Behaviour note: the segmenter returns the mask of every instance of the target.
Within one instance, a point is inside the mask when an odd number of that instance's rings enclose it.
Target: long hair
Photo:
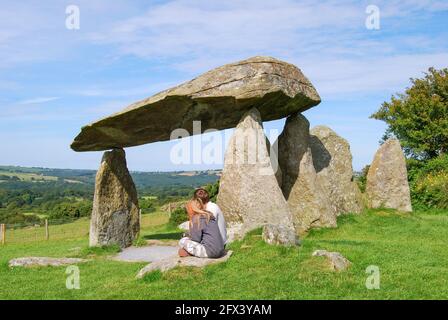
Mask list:
[[[211,215],[211,213],[204,209],[204,205],[201,199],[197,198],[193,198],[187,202],[186,207],[187,213],[189,217],[190,227],[193,226],[193,218],[195,215],[199,215],[198,219],[197,220],[197,225],[199,229],[200,224],[200,220],[201,216],[207,217],[206,218],[208,223],[210,219]]]

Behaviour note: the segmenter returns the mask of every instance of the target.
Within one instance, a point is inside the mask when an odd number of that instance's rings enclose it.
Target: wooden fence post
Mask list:
[[[6,242],[6,226],[5,224],[1,224],[1,232],[2,236],[1,237],[2,244],[3,246]]]
[[[142,220],[142,209],[139,209],[139,223],[141,226]]]
[[[46,236],[46,240],[49,240],[49,230],[48,219],[45,219],[45,228]]]

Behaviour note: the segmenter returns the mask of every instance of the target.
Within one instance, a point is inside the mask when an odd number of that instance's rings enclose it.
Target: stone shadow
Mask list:
[[[330,153],[326,148],[325,146],[317,136],[311,135],[310,136],[310,146],[312,154],[313,163],[316,173],[318,173],[324,169],[328,167],[331,161],[332,157]]]
[[[148,240],[178,240],[182,238],[183,232],[172,232],[170,233],[163,233],[147,235],[143,236],[143,239]]]

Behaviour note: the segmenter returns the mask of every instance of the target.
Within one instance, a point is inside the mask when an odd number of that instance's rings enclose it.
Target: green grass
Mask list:
[[[448,233],[448,211],[431,211],[400,214],[390,210],[370,210],[361,215],[348,215],[339,218],[337,229],[313,230],[308,236],[304,237],[300,248],[287,248],[267,245],[261,239],[259,230],[251,233],[242,241],[235,242],[230,246],[235,253],[227,263],[207,267],[203,269],[187,268],[177,268],[166,273],[154,272],[139,280],[135,279],[136,272],[146,264],[111,261],[106,258],[117,250],[113,247],[89,249],[86,234],[76,239],[55,240],[27,243],[10,244],[0,248],[0,299],[448,299],[448,249],[446,237]],[[64,267],[22,269],[18,268],[10,269],[6,264],[11,257],[32,256],[53,256],[89,257],[94,260],[85,264],[80,264],[81,290],[68,290],[65,286],[66,276]],[[171,239],[180,234],[166,225],[167,217],[160,213],[153,216],[149,214],[140,237]],[[324,259],[310,256],[315,249],[339,251],[353,263],[349,270],[337,273],[328,270]],[[364,286],[367,278],[366,269],[370,265],[379,266],[381,283],[379,290],[369,290]]]
[[[60,224],[50,221],[49,231],[51,243],[56,240],[61,241],[77,239],[87,239],[88,236],[90,220],[87,218],[81,218],[72,223]],[[43,240],[45,240],[45,229],[42,225],[37,227],[29,227],[17,229],[8,229],[6,237],[7,243],[13,245],[26,243],[39,242],[39,245],[49,244]],[[152,213],[142,215],[141,225],[142,227],[141,237],[149,236],[148,237],[154,236],[156,232],[163,233],[164,237],[168,235],[167,231],[174,231],[171,229],[167,229],[166,224],[168,221],[169,217],[167,213],[161,211],[157,211]],[[148,231],[151,235],[147,235]]]

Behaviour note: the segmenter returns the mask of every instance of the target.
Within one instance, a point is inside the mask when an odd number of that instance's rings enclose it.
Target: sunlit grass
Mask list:
[[[49,236],[50,240],[54,240],[83,239],[88,237],[90,221],[88,218],[81,218],[71,223],[57,224],[57,222],[49,221]],[[39,242],[46,241],[46,234],[45,227],[41,225],[37,225],[24,228],[8,229],[6,235],[6,240],[7,244],[17,244],[33,242]],[[149,214],[143,214],[141,220],[141,227],[143,233],[149,228],[166,224],[169,218],[169,214],[161,211],[157,211]]]
[[[229,262],[200,269],[192,268],[177,268],[165,273],[153,273],[140,280],[135,279],[136,272],[146,264],[111,261],[107,257],[116,252],[117,248],[88,249],[87,235],[83,233],[88,225],[88,221],[79,221],[71,225],[62,225],[57,227],[79,229],[79,238],[6,245],[0,248],[0,282],[4,284],[0,290],[0,299],[448,299],[448,211],[431,211],[403,214],[390,210],[370,210],[361,215],[350,215],[339,217],[337,229],[313,230],[308,236],[304,237],[300,248],[286,248],[267,245],[261,239],[259,230],[252,232],[242,241],[235,242],[230,246],[234,253]],[[81,273],[81,290],[68,290],[65,286],[65,268],[10,269],[7,265],[9,259],[22,256],[87,257],[93,261],[79,265]],[[145,239],[179,236],[178,231],[167,226],[168,216],[163,213],[143,215],[141,236]],[[329,271],[324,259],[310,256],[315,249],[324,249],[341,253],[353,263],[347,271],[337,273]],[[380,290],[370,290],[365,287],[367,276],[366,269],[369,265],[377,265],[380,271]]]

